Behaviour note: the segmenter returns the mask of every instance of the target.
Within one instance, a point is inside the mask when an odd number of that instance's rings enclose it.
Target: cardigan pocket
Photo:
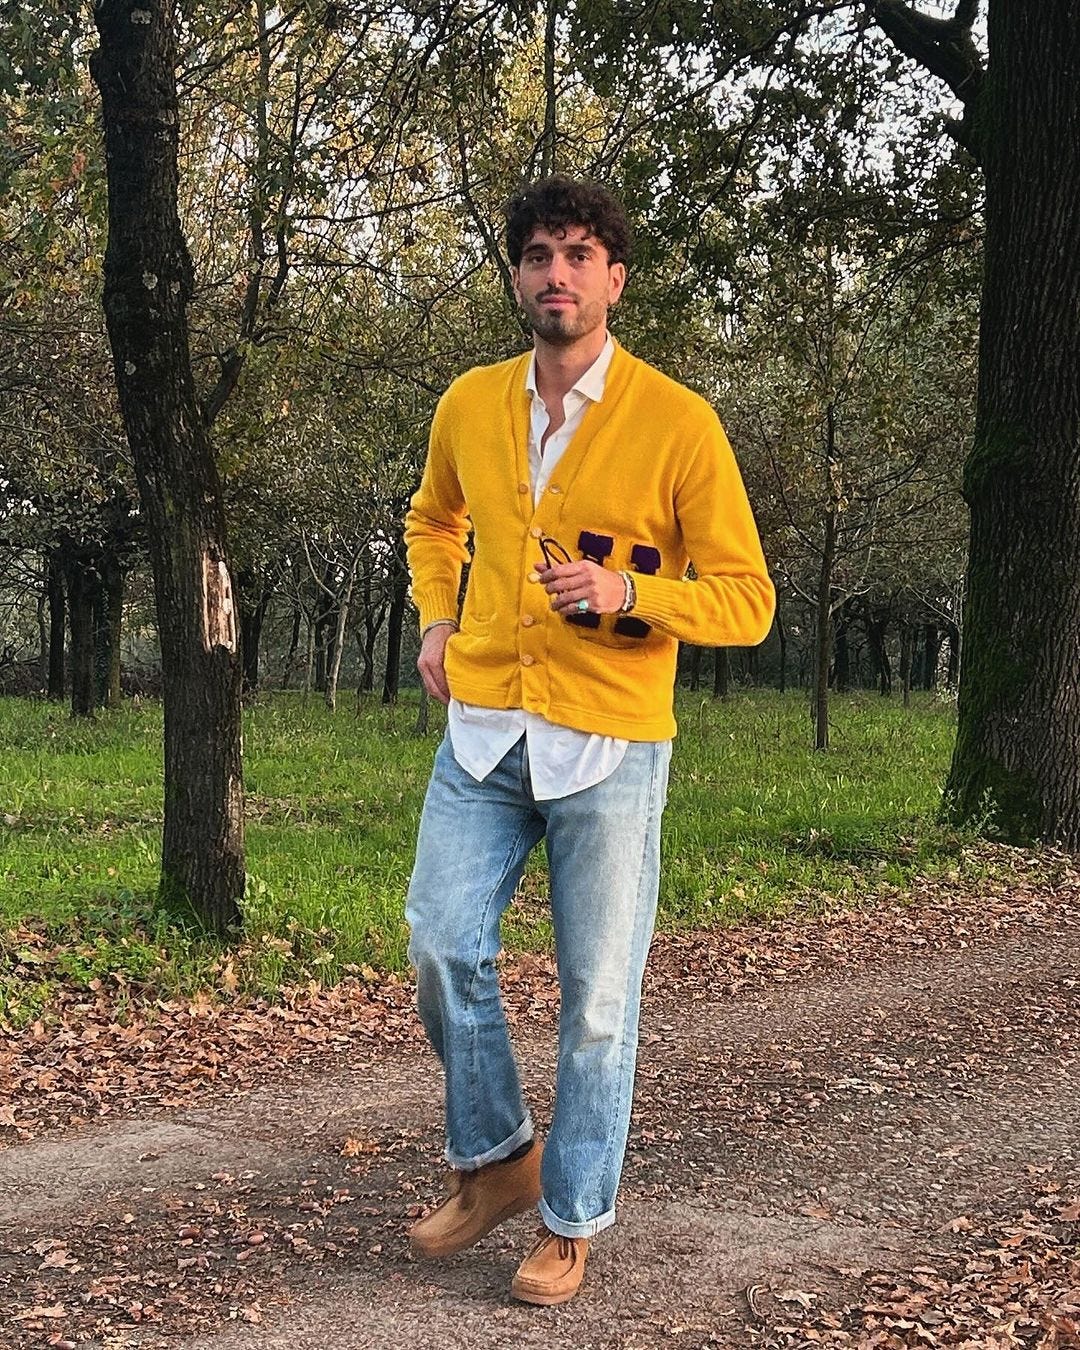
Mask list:
[[[627,637],[614,633],[609,626],[613,617],[604,615],[599,629],[575,629],[575,636],[581,641],[603,651],[604,655],[611,655],[619,659],[643,659],[650,655],[646,638]]]

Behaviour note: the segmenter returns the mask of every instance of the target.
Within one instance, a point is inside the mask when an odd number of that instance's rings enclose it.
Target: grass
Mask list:
[[[58,981],[94,988],[98,979],[166,996],[213,985],[272,993],[285,981],[405,968],[403,905],[419,812],[441,718],[425,740],[414,735],[415,705],[354,707],[348,698],[332,717],[318,700],[285,695],[259,703],[245,713],[249,883],[243,938],[230,946],[210,939],[155,901],[161,810],[159,706],[129,704],[88,724],[72,721],[62,707],[24,700],[0,699],[0,936],[0,1017],[21,1021],[46,1007]],[[933,823],[954,734],[954,711],[940,700],[916,696],[909,711],[869,693],[833,700],[833,748],[823,755],[812,751],[805,697],[756,690],[720,703],[683,693],[666,827],[660,925],[695,926],[784,912],[792,906],[854,903],[923,872],[954,868],[962,840]],[[541,854],[526,875],[526,902],[511,911],[505,936],[513,947],[546,947],[551,936],[539,897],[546,885]]]

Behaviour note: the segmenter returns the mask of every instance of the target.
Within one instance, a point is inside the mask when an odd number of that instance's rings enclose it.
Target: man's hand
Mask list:
[[[456,626],[449,623],[443,623],[429,629],[423,639],[417,662],[417,668],[427,692],[445,706],[449,703],[450,695],[444,668],[445,649],[448,641],[456,630]]]
[[[585,560],[577,562],[561,564],[552,567],[538,565],[536,570],[551,598],[551,608],[562,615],[581,611],[580,600],[587,601],[589,611],[600,614],[615,613],[621,609],[626,595],[626,587],[619,573]]]

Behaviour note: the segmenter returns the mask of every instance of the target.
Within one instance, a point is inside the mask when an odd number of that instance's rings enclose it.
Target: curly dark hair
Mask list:
[[[571,226],[581,226],[601,242],[607,251],[609,263],[629,264],[632,250],[631,230],[623,207],[610,191],[598,183],[556,175],[524,187],[510,198],[505,207],[507,248],[511,264],[518,268],[526,242],[536,228],[543,228],[554,234]]]

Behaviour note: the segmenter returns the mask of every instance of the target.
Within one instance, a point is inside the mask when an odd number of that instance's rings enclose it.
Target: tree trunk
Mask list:
[[[395,550],[396,566],[392,586],[392,595],[387,624],[387,649],[382,703],[387,704],[396,702],[399,688],[402,633],[408,593],[408,572],[403,553],[403,542],[399,539]]]
[[[65,670],[66,602],[62,564],[57,553],[51,549],[47,556],[47,576],[49,619],[49,643],[47,697],[52,701],[63,701],[66,687]]]
[[[823,523],[822,548],[816,610],[815,639],[815,681],[814,700],[815,750],[825,750],[829,744],[828,703],[832,629],[832,579],[835,563],[839,505],[842,494],[841,465],[838,453],[835,404],[829,401],[826,410],[825,475],[828,498]]]
[[[69,556],[64,567],[70,632],[71,706],[72,716],[93,717],[96,704],[94,670],[94,613],[95,599],[99,586],[98,575],[88,567],[83,559],[77,556]]]
[[[300,563],[293,562],[291,570],[292,587],[291,598],[293,613],[289,648],[282,668],[281,685],[282,689],[288,688],[297,651],[299,647],[299,642],[304,613],[301,597],[301,588],[303,575]]]
[[[781,610],[778,602],[775,614],[775,620],[779,645],[779,658],[780,662],[779,677],[779,692],[782,694],[786,692],[787,675],[787,640],[786,627],[783,621]]]
[[[336,629],[337,617],[335,600],[337,576],[336,569],[329,565],[325,569],[316,604],[315,631],[314,635],[315,651],[314,686],[317,691],[325,694],[328,672],[333,660],[333,634]]]
[[[900,673],[902,692],[903,706],[909,709],[911,691],[915,636],[915,631],[913,625],[905,620],[900,623]]]
[[[220,482],[209,436],[197,399],[190,363],[186,309],[193,292],[192,265],[177,213],[177,149],[179,122],[175,75],[174,6],[169,0],[146,6],[142,0],[99,0],[94,12],[101,45],[91,60],[92,75],[101,92],[107,169],[109,234],[105,262],[104,304],[122,415],[133,457],[152,558],[163,675],[165,792],[161,882],[164,895],[184,898],[208,925],[221,932],[237,922],[244,888],[243,803],[241,748],[241,675]]]
[[[417,718],[414,729],[414,734],[418,736],[426,736],[429,726],[429,719],[430,697],[425,686],[421,681]]]
[[[867,620],[867,635],[874,672],[878,680],[879,692],[883,697],[891,695],[892,689],[892,670],[886,643],[886,636],[890,618],[889,611],[877,611]]]
[[[690,656],[689,688],[691,692],[696,692],[699,688],[703,649],[695,644],[691,649]]]
[[[714,674],[713,697],[717,699],[723,699],[728,696],[730,684],[730,656],[728,647],[715,647],[714,652]]]
[[[375,670],[375,652],[379,633],[386,618],[387,608],[381,604],[373,608],[369,599],[364,618],[364,639],[362,645],[362,657],[363,665],[358,687],[361,692],[372,692],[374,688]]]
[[[964,473],[964,494],[971,511],[957,740],[946,791],[951,813],[957,820],[985,820],[990,809],[994,831],[1016,843],[1040,837],[1073,849],[1080,848],[1080,475],[1080,141],[1080,28],[1072,0],[991,0],[989,11],[989,67],[977,109],[986,180],[984,272],[980,342],[980,373],[975,439]]]
[[[925,690],[933,690],[937,684],[937,671],[941,645],[941,631],[936,623],[926,623],[923,628],[924,642],[922,685]]]
[[[344,647],[346,627],[350,606],[356,568],[359,559],[358,555],[353,561],[350,567],[338,600],[336,626],[332,643],[332,654],[329,667],[325,695],[325,702],[329,711],[333,712],[336,708],[336,696],[341,663]]]
[[[833,687],[837,692],[846,693],[850,687],[850,650],[848,638],[850,619],[850,609],[846,602],[839,610],[834,623]]]
[[[815,694],[814,698],[815,750],[827,750],[829,742],[828,705],[832,618],[831,611],[831,581],[835,557],[837,524],[835,509],[828,509],[825,515],[823,541],[816,612],[815,651]]]
[[[947,686],[951,689],[956,689],[959,679],[961,648],[961,635],[959,626],[955,624],[950,624],[947,629],[949,652],[946,677]]]
[[[240,646],[242,665],[242,682],[243,696],[247,698],[257,692],[259,683],[261,634],[273,592],[273,585],[254,573],[244,572],[237,576],[238,606],[240,618]]]
[[[305,672],[303,686],[303,692],[305,696],[310,693],[312,689],[315,659],[315,620],[309,613],[306,617],[306,637]]]
[[[243,693],[245,698],[256,693],[258,689],[261,637],[261,633],[266,611],[266,603],[259,603],[253,606],[240,605],[240,641],[242,657],[242,673]]]
[[[98,705],[107,708],[119,707],[121,699],[121,644],[124,589],[124,573],[114,555],[106,555],[102,560],[101,569],[102,579],[95,596],[94,627],[95,698]]]

